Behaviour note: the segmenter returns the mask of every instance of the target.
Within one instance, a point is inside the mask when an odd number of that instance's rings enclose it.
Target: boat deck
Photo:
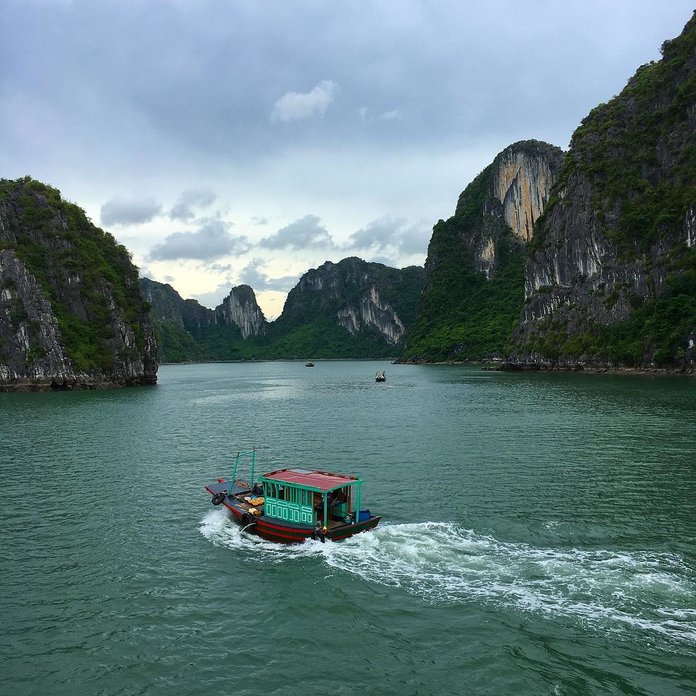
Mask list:
[[[251,487],[248,483],[237,481],[232,485],[232,490],[228,490],[229,486],[229,481],[222,481],[218,480],[218,482],[206,485],[206,489],[213,495],[219,492],[227,492],[229,497],[235,497],[239,495],[247,494],[251,494]]]

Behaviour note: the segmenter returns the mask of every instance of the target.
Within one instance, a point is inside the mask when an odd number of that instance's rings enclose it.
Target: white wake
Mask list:
[[[224,511],[214,510],[201,522],[201,532],[214,543],[239,551],[253,551],[255,556],[275,563],[316,555],[332,568],[357,575],[366,581],[399,588],[432,604],[450,604],[479,602],[557,618],[565,617],[605,631],[621,632],[628,627],[660,635],[671,641],[696,647],[696,574],[677,554],[633,551],[538,548],[526,544],[502,542],[451,523],[423,523],[386,525],[339,543],[308,542],[293,546],[269,543],[242,532]]]

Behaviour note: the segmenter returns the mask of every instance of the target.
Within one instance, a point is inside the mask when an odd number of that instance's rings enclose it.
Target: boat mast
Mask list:
[[[234,485],[236,478],[237,470],[241,454],[241,451],[238,451],[237,456],[236,454],[235,460],[232,477],[231,478],[231,484]]]
[[[253,487],[254,483],[255,465],[255,453],[256,449],[254,446],[251,451],[238,451],[238,452],[235,458],[235,462],[231,482],[233,485],[237,479],[237,472],[241,456],[251,456],[251,472],[250,487]]]

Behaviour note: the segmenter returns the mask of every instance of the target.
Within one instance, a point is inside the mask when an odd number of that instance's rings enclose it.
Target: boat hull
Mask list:
[[[302,543],[308,539],[319,538],[316,529],[306,525],[290,523],[263,515],[253,516],[234,498],[225,495],[222,505],[229,510],[234,520],[246,531],[269,541],[280,543]],[[381,516],[371,516],[366,520],[351,524],[340,524],[332,526],[323,534],[324,540],[337,541],[342,540],[359,533],[375,528],[381,520]],[[206,490],[212,495],[221,492],[219,485],[206,486]]]

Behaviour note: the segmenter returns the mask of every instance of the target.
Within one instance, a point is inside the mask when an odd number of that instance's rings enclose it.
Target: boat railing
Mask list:
[[[237,480],[237,476],[241,459],[248,457],[250,461],[250,487],[254,485],[255,479],[255,457],[256,449],[254,446],[251,450],[242,450],[238,451],[235,457],[233,471],[231,479],[231,484],[234,484]]]

